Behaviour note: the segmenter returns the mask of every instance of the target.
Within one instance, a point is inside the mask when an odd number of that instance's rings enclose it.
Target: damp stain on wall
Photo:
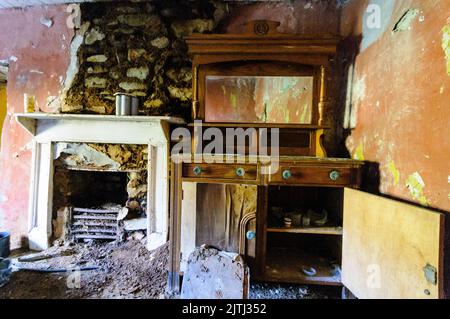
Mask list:
[[[395,164],[394,161],[390,161],[388,165],[388,168],[390,172],[391,173],[394,180],[394,186],[397,186],[399,184],[400,180],[400,173],[398,169],[397,169]]]
[[[354,159],[357,160],[363,161],[365,160],[364,151],[364,144],[361,142],[356,149],[354,155]]]
[[[419,15],[420,11],[417,9],[408,9],[400,19],[395,25],[393,29],[394,33],[403,31],[410,30],[411,26],[411,25],[418,15]]]
[[[450,25],[446,25],[442,30],[443,35],[442,38],[442,47],[444,51],[445,55],[446,63],[447,73],[450,77]]]
[[[428,201],[424,194],[425,183],[421,175],[417,172],[415,172],[408,177],[406,185],[413,199],[417,200],[420,204],[424,206],[429,206]]]

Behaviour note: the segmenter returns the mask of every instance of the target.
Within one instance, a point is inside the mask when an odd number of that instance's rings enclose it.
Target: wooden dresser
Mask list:
[[[323,135],[331,128],[324,125],[324,114],[329,102],[327,92],[330,64],[334,57],[339,39],[334,37],[301,37],[276,32],[279,23],[271,21],[251,21],[244,34],[224,34],[194,35],[186,39],[193,62],[193,96],[192,115],[193,123],[189,125],[193,138],[190,151],[180,155],[172,155],[170,214],[171,237],[169,283],[169,289],[178,291],[184,263],[192,250],[203,244],[242,254],[251,268],[251,279],[277,282],[339,285],[343,226],[343,191],[344,187],[359,188],[362,162],[346,159],[328,158],[322,143]],[[228,130],[244,134],[245,144],[205,151],[204,132],[211,127],[215,129],[214,135],[227,135]],[[321,216],[320,227],[315,220]]]
[[[329,158],[322,144],[323,135],[331,129],[324,124],[325,112],[331,108],[327,86],[332,80],[330,71],[339,39],[332,37],[303,37],[277,33],[279,23],[271,21],[251,21],[244,34],[220,34],[194,35],[186,39],[193,62],[193,88],[192,123],[188,126],[192,138],[183,154],[172,154],[170,210],[170,251],[169,290],[179,291],[188,256],[196,247],[206,244],[243,255],[250,268],[251,280],[274,282],[328,285],[346,285],[360,298],[381,297],[437,298],[442,296],[443,277],[442,248],[442,215],[358,191],[361,181],[362,162],[349,159]],[[212,146],[208,143],[223,136],[230,144]],[[373,276],[373,287],[366,284],[369,276]]]
[[[228,244],[224,244],[223,238],[237,242],[235,249],[245,257],[252,270],[252,279],[277,282],[334,285],[340,285],[339,267],[341,258],[343,189],[347,187],[357,188],[360,183],[362,162],[346,159],[341,159],[283,156],[279,157],[276,169],[272,168],[268,158],[237,157],[229,165],[223,157],[223,163],[208,164],[213,160],[206,155],[201,163],[172,163],[171,204],[171,236],[172,240],[171,253],[171,286],[177,290],[180,268],[181,239],[182,225],[182,214],[183,200],[198,202],[206,201],[221,202],[205,185],[212,184],[221,184],[224,190],[235,185],[252,187],[255,195],[238,199],[241,205],[245,205],[245,201],[254,201],[254,210],[224,210],[225,214],[218,214],[221,204],[209,204],[209,210],[199,209],[200,204],[194,205],[198,208],[194,213],[197,219],[213,221],[203,226],[197,224],[197,234],[196,246],[206,244],[229,250],[234,250]],[[274,205],[285,209],[286,213],[300,209],[305,214],[310,207],[327,208],[329,221],[321,227],[294,225],[288,228],[278,223],[271,224],[270,212]],[[207,229],[221,220],[230,222],[236,229],[227,231],[224,225],[224,236],[206,235]],[[183,183],[196,183],[195,198],[183,198]],[[313,276],[306,276],[303,272],[312,268],[319,273]],[[201,193],[214,196],[204,199],[198,198]],[[320,246],[325,252],[317,251]],[[244,197],[250,193],[242,192]],[[235,199],[229,200],[231,206]],[[232,219],[239,220],[233,224]]]

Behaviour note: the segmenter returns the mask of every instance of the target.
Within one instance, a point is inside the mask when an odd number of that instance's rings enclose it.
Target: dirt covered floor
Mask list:
[[[98,243],[74,244],[63,246],[55,246],[42,253],[36,254],[28,253],[11,257],[15,264],[21,268],[36,269],[70,269],[75,271],[63,273],[46,273],[21,270],[13,272],[9,283],[0,289],[0,299],[19,299],[23,298],[40,299],[87,299],[91,298],[110,299],[130,299],[139,298],[150,299],[165,298],[165,292],[167,280],[168,252],[168,244],[154,251],[148,251],[143,243],[136,240],[131,240],[123,243]],[[286,285],[263,283],[253,283],[250,288],[250,299],[334,299],[340,297],[340,289],[297,285]],[[78,267],[91,267],[92,265],[99,268],[86,271],[76,271]],[[19,261],[18,256],[29,261]]]
[[[341,288],[339,287],[308,286],[302,285],[279,284],[265,283],[255,283],[250,285],[250,294],[249,299],[341,299]]]
[[[21,298],[46,298],[50,299],[69,298],[117,298],[124,299],[139,298],[152,299],[164,297],[167,280],[168,247],[166,245],[154,251],[148,251],[140,241],[131,240],[124,243],[117,243],[97,244],[93,242],[89,243],[58,247],[52,247],[43,254],[49,258],[42,260],[30,262],[14,262],[20,267],[39,269],[59,269],[64,268],[75,269],[79,267],[98,266],[97,270],[63,273],[39,273],[22,270],[13,272],[9,283],[0,289],[0,299],[10,298],[14,299]]]

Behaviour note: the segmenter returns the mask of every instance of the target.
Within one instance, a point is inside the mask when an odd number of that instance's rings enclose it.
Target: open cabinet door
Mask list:
[[[444,279],[443,252],[444,215],[435,212],[396,201],[346,188],[344,198],[344,210],[342,270],[342,282],[357,298],[366,299],[432,299],[443,298]]]

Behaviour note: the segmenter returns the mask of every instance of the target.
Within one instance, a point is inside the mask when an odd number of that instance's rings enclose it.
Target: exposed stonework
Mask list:
[[[191,97],[191,63],[183,37],[195,33],[213,32],[228,11],[228,6],[222,2],[213,0],[200,1],[178,1],[156,0],[151,3],[137,2],[122,2],[120,6],[113,3],[88,3],[81,5],[82,26],[86,30],[77,33],[82,35],[82,43],[77,46],[78,68],[74,78],[62,100],[62,112],[113,114],[115,109],[114,93],[123,91],[141,97],[140,114],[153,115],[168,115],[189,116]]]

